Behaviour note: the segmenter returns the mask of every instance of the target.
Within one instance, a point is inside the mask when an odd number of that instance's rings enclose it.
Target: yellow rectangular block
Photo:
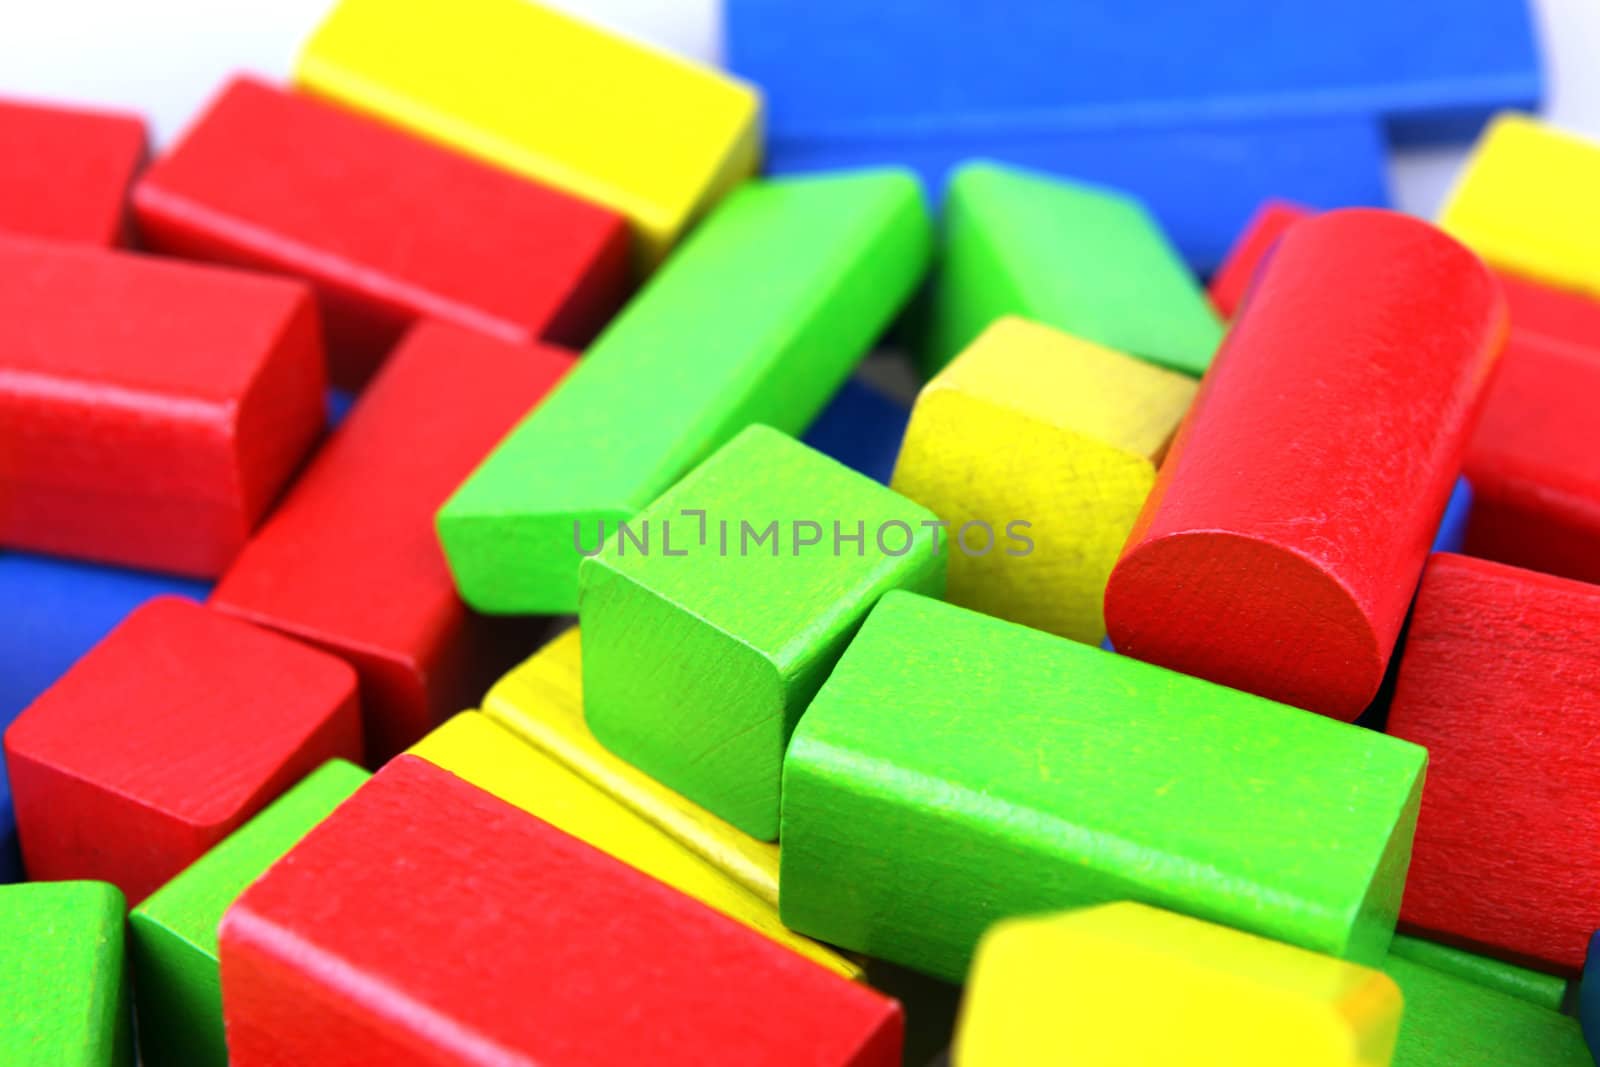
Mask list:
[[[573,836],[846,977],[859,979],[862,967],[818,943],[788,930],[780,921],[775,905],[760,899],[597,788],[480,713],[471,710],[453,717],[412,747],[411,753],[530,813]]]
[[[1493,266],[1555,286],[1600,296],[1600,143],[1558,130],[1526,115],[1508,113],[1497,117],[1483,132],[1444,207],[1439,220],[1441,227],[1468,245]]]
[[[979,944],[961,1013],[953,1059],[955,1067],[1013,1067],[1018,1064],[1067,1064],[1092,1067],[1389,1067],[1399,1028],[1403,1000],[1396,984],[1380,971],[1142,904],[1118,903],[1044,917],[1012,920],[995,925]]]
[[[890,487],[930,509],[950,525],[947,601],[1093,645],[1104,637],[1103,597],[1106,582],[1155,478],[1157,465],[1197,390],[1192,379],[1048,327],[1018,318],[999,319],[923,388],[915,404]]]
[[[762,104],[756,91],[730,77],[523,0],[341,0],[304,46],[294,75],[298,85],[487,161],[621,213],[633,222],[635,259],[641,270],[658,263],[685,229],[733,186],[758,169]]]
[[[589,731],[583,715],[580,632],[575,627],[557,637],[491,687],[482,704],[484,714],[652,824],[761,899],[775,906],[778,900],[779,849],[777,844],[757,840],[673,791],[604,748]]]

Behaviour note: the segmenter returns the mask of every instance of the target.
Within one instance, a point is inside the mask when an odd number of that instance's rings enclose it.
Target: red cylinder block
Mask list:
[[[1499,283],[1473,254],[1427,223],[1381,210],[1335,211],[1297,224],[1284,236],[1217,357],[1109,581],[1104,607],[1110,635],[1121,653],[1342,719],[1355,719],[1377,691],[1462,458],[1481,397],[1506,337],[1507,314]]]

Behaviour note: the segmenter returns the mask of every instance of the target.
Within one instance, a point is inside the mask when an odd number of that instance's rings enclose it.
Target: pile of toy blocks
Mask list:
[[[948,1057],[963,1067],[1573,1067],[1591,1062],[1580,1017],[1600,1035],[1600,953],[1582,977],[1600,917],[1600,530],[1600,147],[1540,123],[1541,65],[1526,0],[969,2],[726,0],[727,74],[521,0],[341,0],[308,35],[290,86],[240,75],[149,161],[140,118],[35,102],[0,105],[0,816],[0,1064],[886,1067]],[[1387,146],[1479,139],[1436,225],[1384,209]]]

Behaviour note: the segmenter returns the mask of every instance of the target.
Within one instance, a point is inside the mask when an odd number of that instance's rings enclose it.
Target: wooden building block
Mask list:
[[[122,243],[127,231],[124,214],[129,186],[146,155],[146,131],[142,118],[129,114],[0,98],[0,188],[0,231],[43,239],[79,242],[108,247]]]
[[[1565,1001],[1569,983],[1559,976],[1527,968],[1435,941],[1397,934],[1390,946],[1390,956],[1402,958],[1553,1011],[1560,1011]]]
[[[1581,1067],[1592,1067],[1593,1063],[1575,1019],[1400,956],[1390,955],[1382,969],[1399,985],[1405,1006],[1392,1067]]]
[[[787,930],[779,920],[775,904],[756,897],[743,886],[591,782],[480,713],[464,711],[412,746],[411,753],[534,815],[558,829],[767,936],[790,949],[849,978],[859,978],[862,968],[838,953]]]
[[[584,717],[597,739],[617,755],[755,838],[776,840],[784,752],[797,722],[867,614],[886,591],[903,588],[936,596],[944,592],[947,551],[934,513],[768,427],[756,425],[743,431],[620,530],[582,564],[579,615],[584,638]],[[654,533],[655,545],[642,551],[632,537]]]
[[[998,320],[921,390],[890,486],[936,513],[959,540],[949,553],[948,601],[1094,645],[1106,636],[1102,605],[1106,580],[1154,482],[1157,466],[1197,390],[1193,380],[1043,325],[1010,317]]]
[[[229,83],[175,145],[141,177],[132,198],[144,244],[160,252],[298,276],[314,285],[327,334],[331,378],[354,387],[365,382],[409,326],[425,317],[475,329],[514,345],[546,340],[578,348],[586,344],[619,304],[628,284],[628,228],[620,216],[415,137],[358,113],[243,76]]]
[[[226,567],[314,442],[323,424],[323,364],[315,308],[308,289],[291,282],[101,250],[17,239],[0,239],[0,418],[0,545],[198,576],[213,576]]]
[[[132,1067],[131,998],[125,975],[123,897],[113,886],[97,882],[55,882],[0,887],[0,1059],[9,1067]]]
[[[729,1063],[784,1067],[890,1067],[899,1063],[901,1024],[899,1005],[826,970],[422,759],[404,755],[387,766],[239,898],[223,919],[220,936],[223,1001],[233,1067],[361,1061],[390,1065],[538,1063],[541,1067],[665,1067]]]
[[[1390,733],[1428,747],[1431,763],[1401,917],[1408,929],[1549,970],[1574,973],[1581,967],[1588,937],[1600,924],[1600,900],[1583,888],[1600,881],[1600,844],[1589,825],[1600,802],[1600,755],[1588,741],[1600,727],[1600,588],[1468,557],[1443,554],[1431,557],[1418,593],[1387,728]]]
[[[1056,915],[1002,921],[985,934],[975,958],[954,1052],[962,1067],[1011,1067],[1026,1063],[1072,1064],[1076,1067],[1203,1067],[1389,1067],[1401,1018],[1401,996],[1394,982],[1379,971],[1146,905],[1123,901]]]
[[[1121,653],[1348,721],[1361,713],[1379,689],[1421,569],[1455,482],[1485,387],[1506,337],[1506,312],[1497,281],[1469,251],[1424,222],[1386,212],[1345,209],[1298,223],[1283,237],[1235,323],[1168,457],[1106,588],[1105,613],[1111,638]]]
[[[832,943],[959,981],[982,931],[998,919],[1131,898],[1361,962],[1381,960],[1398,910],[1426,754],[1414,745],[926,598],[893,592],[880,601],[802,720],[787,754],[783,797],[781,914],[789,927]]]
[[[306,43],[295,72],[299,85],[503,168],[614,210],[632,221],[636,260],[643,269],[657,265],[688,226],[759,166],[762,117],[760,95],[739,81],[526,0],[341,0]]]
[[[610,752],[594,738],[584,718],[579,630],[575,627],[562,633],[492,686],[484,697],[482,711],[486,716],[642,818],[761,899],[775,906],[778,901],[778,847],[744,833]]]
[[[1318,212],[1295,202],[1274,199],[1262,203],[1230,249],[1228,256],[1211,278],[1208,287],[1208,295],[1218,314],[1225,320],[1232,319],[1263,264],[1285,231],[1294,223],[1313,216]]]
[[[1113,189],[1073,182],[982,161],[964,166],[952,177],[944,205],[942,259],[925,310],[919,356],[925,373],[936,373],[999,317],[1016,314],[1171,369],[1197,376],[1206,369],[1221,338],[1221,328],[1200,287],[1177,256],[1159,226],[1139,201]]]
[[[878,172],[789,181],[748,183],[727,200],[609,326],[558,390],[512,432],[440,511],[437,527],[458,587],[469,605],[490,613],[564,613],[577,608],[579,541],[591,545],[595,525],[630,519],[693,466],[754,421],[797,434],[816,416],[918,283],[930,254],[930,224],[914,182],[902,173]]]
[[[180,598],[160,597],[140,607],[31,705],[5,732],[4,745],[25,866],[31,880],[94,878],[115,884],[135,906],[309,771],[332,757],[359,758],[360,725],[354,672],[336,658]]]
[[[910,415],[909,409],[900,401],[859,377],[853,377],[845,382],[806,430],[801,440],[818,451],[884,484],[889,483]]]
[[[409,334],[339,428],[218,585],[211,602],[222,609],[344,656],[360,672],[368,754],[375,764],[406,747],[459,708],[475,703],[486,687],[535,644],[532,625],[522,620],[490,620],[469,612],[459,599],[433,531],[433,514],[500,438],[550,391],[573,363],[569,354],[549,347],[517,347],[456,326],[425,321]]]
[[[363,770],[343,760],[332,760],[306,777],[135,908],[129,916],[129,935],[138,994],[140,1052],[143,1067],[228,1067],[218,971],[218,925],[231,902],[370,777]]]

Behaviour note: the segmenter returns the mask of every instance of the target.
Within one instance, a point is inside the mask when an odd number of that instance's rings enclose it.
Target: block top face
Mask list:
[[[160,596],[139,607],[37,699],[5,733],[5,753],[56,767],[101,788],[199,826],[223,823],[265,790],[282,765],[343,705],[355,706],[356,676],[343,660],[184,599]]]
[[[0,178],[0,230],[53,240],[81,241],[103,246],[115,244],[122,231],[126,190],[146,152],[146,134],[143,120],[133,115],[0,99],[0,159],[5,159],[5,173]]]
[[[816,634],[832,632],[904,576],[943,572],[944,556],[934,537],[937,517],[929,510],[769,427],[749,426],[636,517],[629,527],[651,530],[653,555],[634,552],[634,543],[619,532],[610,536],[603,552],[583,562],[584,592],[608,573],[630,581],[790,668],[815,649]],[[849,536],[861,525],[863,545],[834,543],[834,522]],[[796,522],[815,522],[819,530],[800,529],[799,540],[817,536],[817,544],[797,546]],[[663,530],[680,556],[664,554]],[[775,522],[776,532],[759,544],[755,538]],[[704,545],[700,518],[684,511],[705,511]],[[726,549],[722,537],[723,523],[727,524]]]
[[[119,994],[123,981],[124,897],[115,887],[98,881],[16,883],[0,887],[0,1014],[0,1059],[15,1067],[58,1067],[68,1064],[90,1067],[123,1062],[115,1056],[120,1011],[127,1009]]]
[[[1383,964],[1384,971],[1397,983],[1406,1002],[1392,1067],[1436,1067],[1445,1063],[1461,1067],[1590,1067],[1593,1061],[1576,1020],[1565,1014],[1535,1005],[1411,960],[1392,955]]]

